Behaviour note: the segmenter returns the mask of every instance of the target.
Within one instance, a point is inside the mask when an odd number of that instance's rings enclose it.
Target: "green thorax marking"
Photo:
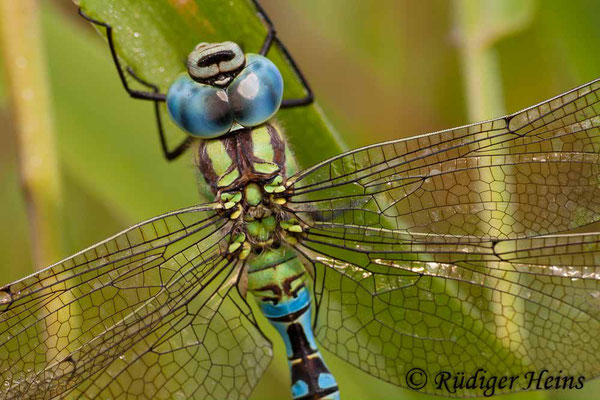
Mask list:
[[[252,151],[257,160],[262,160],[260,161],[254,161],[252,165],[253,169],[261,173],[271,174],[278,172],[280,168],[275,162],[275,150],[271,141],[272,139],[266,126],[262,126],[252,131]]]
[[[255,219],[250,221],[246,223],[246,230],[249,236],[255,240],[260,243],[265,243],[272,239],[273,234],[277,227],[276,217],[272,215],[261,219]]]
[[[248,205],[253,206],[257,206],[262,202],[263,198],[262,192],[259,186],[255,183],[249,183],[244,189],[244,197]]]
[[[196,159],[196,164],[214,194],[220,190],[240,190],[250,183],[254,182],[262,184],[279,175],[285,178],[297,172],[298,168],[290,149],[281,130],[275,125],[269,122],[251,129],[247,128],[240,129],[221,138],[210,140],[203,140],[199,146]]]

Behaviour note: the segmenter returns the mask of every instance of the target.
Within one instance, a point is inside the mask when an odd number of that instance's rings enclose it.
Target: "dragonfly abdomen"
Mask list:
[[[295,400],[320,399],[339,400],[338,386],[335,379],[327,367],[317,346],[311,326],[312,312],[312,303],[307,283],[309,279],[305,268],[293,250],[285,245],[275,249],[266,250],[259,254],[248,257],[248,289],[255,297],[263,314],[281,335],[285,343],[290,370],[292,395]]]

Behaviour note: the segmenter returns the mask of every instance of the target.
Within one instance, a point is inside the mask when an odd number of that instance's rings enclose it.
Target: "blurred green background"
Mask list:
[[[491,118],[526,107],[600,76],[600,3],[593,1],[511,1],[477,10],[473,2],[379,0],[375,2],[360,0],[262,1],[283,39],[313,86],[317,99],[348,148],[466,124],[478,118]],[[169,164],[162,159],[150,104],[129,99],[119,83],[104,40],[76,14],[76,7],[68,0],[42,1],[42,31],[62,184],[62,223],[55,230],[62,240],[61,256],[67,256],[126,227],[155,215],[199,202],[190,156]],[[0,283],[7,283],[33,272],[26,203],[19,184],[15,130],[4,80],[0,82]],[[340,385],[343,399],[426,399],[413,391],[402,390],[368,376],[325,352],[326,358]],[[282,343],[275,337],[277,357],[255,391],[253,399],[289,399],[288,374]],[[504,396],[511,399],[590,399],[598,396],[599,382],[587,382],[583,390],[527,393]]]

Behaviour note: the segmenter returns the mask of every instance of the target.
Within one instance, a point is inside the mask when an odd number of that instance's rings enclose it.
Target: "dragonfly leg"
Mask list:
[[[112,27],[108,24],[89,17],[80,7],[78,13],[85,19],[94,24],[105,28],[110,51],[120,79],[125,89],[132,98],[165,102],[166,98],[166,95],[161,93],[157,90],[152,92],[141,91],[130,88],[117,55],[114,45],[112,30]]]
[[[314,101],[314,95],[307,81],[291,55],[285,46],[276,35],[276,31],[272,22],[258,1],[259,0],[252,0],[255,7],[267,26],[267,35],[261,47],[260,54],[266,56],[273,43],[275,43],[289,63],[300,81],[305,91],[305,97],[293,99],[285,99],[282,101],[281,108],[288,108],[309,105]]]
[[[169,149],[167,144],[160,111],[160,101],[154,99],[154,108],[159,137],[164,157],[169,161],[171,161],[179,157],[190,145],[193,139],[191,136],[188,136],[173,149]],[[158,87],[142,79],[141,77],[137,76],[131,67],[127,67],[127,71],[130,76],[140,84],[152,89],[153,93],[158,93],[159,91]]]

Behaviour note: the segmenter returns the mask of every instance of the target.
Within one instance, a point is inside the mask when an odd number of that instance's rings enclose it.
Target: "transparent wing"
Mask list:
[[[557,376],[583,376],[588,380],[600,374],[600,234],[561,235],[496,241],[435,235],[415,235],[343,225],[314,226],[297,249],[316,270],[315,295],[318,310],[315,322],[315,335],[324,347],[368,373],[392,383],[407,387],[407,375],[412,368],[421,368],[430,378],[422,391],[445,396],[482,396],[482,389],[460,389],[453,394],[435,385],[435,376],[440,372],[473,374],[481,367],[487,376],[521,376],[517,386],[496,391],[496,393],[524,390],[527,372]]]
[[[315,268],[317,312],[315,331],[324,347],[373,375],[405,387],[408,370],[419,367],[428,373],[430,381],[423,390],[444,396],[451,393],[433,387],[435,374],[442,371],[472,373],[482,367],[488,375],[509,376],[547,369],[558,375],[594,377],[600,374],[600,293],[598,233],[573,234],[578,231],[589,231],[600,216],[600,107],[598,100],[600,81],[595,81],[522,111],[502,118],[427,135],[370,146],[332,158],[289,179],[286,193],[288,207],[305,225],[306,238],[296,247]],[[481,391],[461,389],[454,396],[483,395]],[[524,384],[511,390],[523,390]]]
[[[42,271],[0,289],[0,373],[3,380],[2,391],[6,399],[95,398],[219,398],[225,392],[228,398],[246,398],[270,359],[270,344],[257,329],[248,308],[235,289],[240,266],[221,255],[231,229],[229,221],[220,217],[211,204],[166,214],[142,223]]]
[[[288,191],[289,207],[300,217],[308,221],[313,219],[418,232],[500,238],[513,238],[564,231],[596,221],[600,218],[600,133],[600,106],[597,101],[600,84],[597,80],[520,112],[498,119],[426,135],[369,146],[334,157],[291,178]]]

